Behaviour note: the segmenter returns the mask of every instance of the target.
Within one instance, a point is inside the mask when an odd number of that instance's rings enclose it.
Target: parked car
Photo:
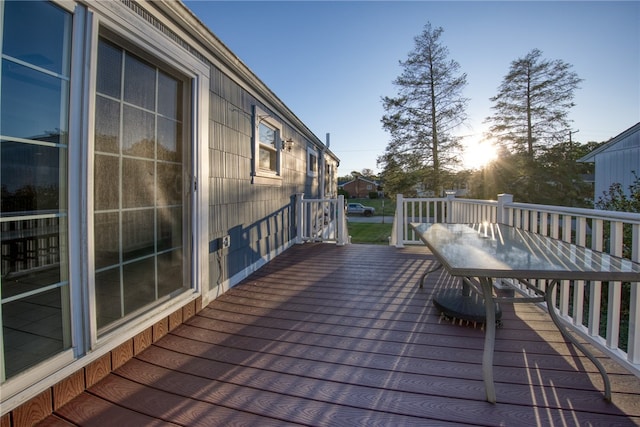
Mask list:
[[[360,214],[364,216],[372,216],[375,212],[375,208],[367,206],[365,206],[359,203],[348,203],[347,208],[347,214]]]

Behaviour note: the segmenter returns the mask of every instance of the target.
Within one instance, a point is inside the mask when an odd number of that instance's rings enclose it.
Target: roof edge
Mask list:
[[[577,162],[586,163],[590,163],[595,161],[595,156],[605,150],[609,148],[630,135],[636,132],[640,132],[640,121],[634,125],[612,138],[607,142],[581,158],[577,160]]]

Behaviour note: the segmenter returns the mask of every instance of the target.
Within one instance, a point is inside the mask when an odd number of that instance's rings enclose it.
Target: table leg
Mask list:
[[[424,282],[429,274],[430,274],[442,268],[444,266],[440,263],[436,263],[438,264],[434,267],[426,271],[422,276],[420,282],[420,288],[423,288]]]
[[[490,278],[483,277],[479,278],[482,288],[486,312],[485,333],[485,337],[482,366],[483,366],[483,378],[485,386],[487,401],[491,403],[496,403],[496,395],[493,374],[493,359],[495,343],[496,325],[495,316],[496,318],[495,307],[495,302],[493,296],[492,281]]]
[[[611,387],[608,375],[604,367],[590,351],[573,337],[566,329],[556,313],[551,299],[553,294],[554,287],[558,284],[558,280],[552,280],[547,290],[546,289],[545,299],[547,306],[547,310],[554,323],[564,337],[583,353],[596,367],[599,371],[602,377],[605,389],[604,396],[607,401],[611,401]]]

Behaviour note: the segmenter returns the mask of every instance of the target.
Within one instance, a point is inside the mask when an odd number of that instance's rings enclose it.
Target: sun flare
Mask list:
[[[463,159],[464,167],[470,169],[481,169],[486,165],[497,158],[497,149],[495,145],[489,141],[484,140],[474,142],[470,141],[465,144]]]

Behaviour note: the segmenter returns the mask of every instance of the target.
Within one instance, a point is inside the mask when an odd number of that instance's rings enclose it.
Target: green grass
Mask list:
[[[382,244],[389,245],[389,236],[391,235],[392,225],[391,223],[387,224],[373,223],[360,223],[350,222],[348,225],[348,231],[351,238],[351,243],[370,244]]]
[[[355,199],[345,199],[345,203],[360,203],[365,206],[370,206],[375,208],[375,212],[374,216],[379,216],[383,215],[390,216],[396,215],[395,214],[396,205],[394,200],[384,199],[384,212],[383,209],[383,199],[354,198]]]

